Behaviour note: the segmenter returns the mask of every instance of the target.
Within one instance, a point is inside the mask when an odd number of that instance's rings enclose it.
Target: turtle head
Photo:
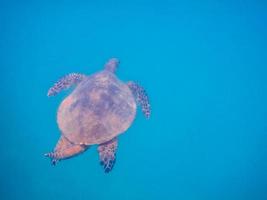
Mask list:
[[[105,69],[113,73],[115,73],[116,70],[119,64],[119,60],[116,58],[113,58],[109,59],[105,65]]]

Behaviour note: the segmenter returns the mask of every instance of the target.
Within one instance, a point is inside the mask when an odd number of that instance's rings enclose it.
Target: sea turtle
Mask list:
[[[57,94],[61,91],[75,85],[77,86],[62,102],[59,107],[57,113],[57,121],[59,128],[62,133],[56,146],[52,152],[44,155],[51,158],[51,162],[54,166],[58,161],[75,156],[83,152],[93,145],[98,145],[97,149],[100,157],[100,164],[104,166],[104,171],[107,173],[111,171],[115,163],[116,157],[116,152],[118,145],[118,136],[126,131],[132,123],[136,114],[136,103],[140,105],[146,118],[150,117],[150,106],[148,97],[143,87],[132,81],[125,83],[118,79],[115,73],[119,63],[118,59],[112,57],[105,65],[104,69],[96,73],[89,76],[77,73],[72,73],[63,77],[50,88],[48,92],[48,96],[53,96]]]

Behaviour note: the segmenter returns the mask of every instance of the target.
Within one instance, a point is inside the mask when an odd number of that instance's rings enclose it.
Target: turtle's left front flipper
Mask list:
[[[113,168],[116,160],[116,152],[118,144],[118,140],[117,138],[113,138],[113,139],[105,143],[99,144],[98,148],[97,149],[99,153],[100,160],[100,164],[103,165],[105,173],[109,173]]]
[[[141,106],[143,114],[144,114],[146,118],[149,118],[151,113],[151,110],[148,96],[144,88],[138,84],[132,81],[129,81],[127,84],[131,90],[136,99],[137,103]]]
[[[73,85],[75,85],[81,82],[86,76],[82,74],[76,73],[72,73],[65,76],[56,82],[53,87],[50,88],[47,95],[50,96],[54,96],[64,89],[67,89]]]

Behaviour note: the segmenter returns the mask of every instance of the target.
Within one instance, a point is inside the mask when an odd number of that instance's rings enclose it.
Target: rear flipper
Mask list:
[[[88,146],[84,145],[78,145],[70,143],[67,139],[62,136],[61,136],[53,152],[46,153],[45,156],[51,158],[51,163],[52,165],[56,165],[57,162],[61,160],[70,158],[79,154],[83,152],[88,149]]]
[[[134,81],[130,81],[129,80],[128,85],[136,99],[137,103],[141,106],[143,114],[144,114],[146,118],[149,118],[151,113],[151,110],[148,96],[144,88],[138,84],[133,82]]]
[[[110,172],[113,168],[116,160],[116,152],[118,144],[118,142],[117,138],[113,138],[113,139],[105,143],[101,144],[98,146],[98,150],[100,158],[100,164],[103,165],[105,173],[106,173]]]
[[[86,76],[82,74],[76,73],[72,73],[65,76],[56,82],[53,87],[50,88],[47,95],[50,96],[54,96],[64,89],[67,89],[73,85],[75,85],[81,82]]]

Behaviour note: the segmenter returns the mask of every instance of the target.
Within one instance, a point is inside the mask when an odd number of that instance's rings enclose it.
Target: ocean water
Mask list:
[[[0,51],[1,87],[0,192],[0,199],[5,200],[45,200],[49,199],[78,200],[88,199],[131,200],[155,199],[177,200],[267,200],[267,80],[267,3],[262,0],[214,0],[200,1],[196,0],[114,1],[103,0],[81,1],[2,1],[0,3]],[[43,154],[52,150],[60,135],[56,122],[56,111],[59,104],[71,91],[65,91],[52,98],[46,96],[48,89],[62,76],[72,72],[80,72],[88,75],[102,69],[105,62],[112,57],[118,57],[121,63],[116,75],[123,81],[133,80],[138,82],[146,89],[150,99],[152,110],[151,119],[146,120],[139,109],[136,119],[127,132],[119,137],[119,145],[116,164],[111,173],[105,174],[99,163],[96,146],[81,155],[61,162],[54,168]]]

